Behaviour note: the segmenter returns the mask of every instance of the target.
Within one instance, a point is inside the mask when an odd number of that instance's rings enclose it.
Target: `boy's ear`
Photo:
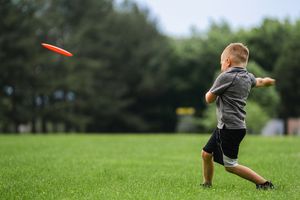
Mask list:
[[[231,59],[229,57],[226,59],[226,63],[227,67],[231,66]]]

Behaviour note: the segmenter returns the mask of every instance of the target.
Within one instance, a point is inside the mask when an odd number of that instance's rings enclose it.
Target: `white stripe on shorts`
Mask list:
[[[234,167],[238,165],[238,159],[234,159],[230,158],[223,154],[223,157],[224,167]]]

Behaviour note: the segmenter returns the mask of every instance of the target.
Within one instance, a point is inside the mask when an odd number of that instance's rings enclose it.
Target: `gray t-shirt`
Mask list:
[[[249,73],[245,68],[233,67],[228,70],[222,73],[218,76],[210,90],[213,94],[217,95],[216,103],[217,107],[217,115],[218,123],[217,127],[220,129],[224,128],[224,126],[228,129],[245,129],[246,127],[245,119],[246,113],[244,109],[249,94],[252,87],[256,86],[256,80],[253,74]]]

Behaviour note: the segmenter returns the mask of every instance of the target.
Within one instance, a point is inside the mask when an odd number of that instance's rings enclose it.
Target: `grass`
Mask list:
[[[300,138],[294,137],[269,137],[247,136],[241,145],[239,162],[252,168],[274,182],[278,189],[271,191],[256,191],[254,184],[228,173],[218,164],[215,169],[214,187],[210,189],[204,189],[199,186],[201,179],[201,166],[200,151],[210,135],[47,135],[1,136],[0,138],[0,199],[101,199],[105,200],[118,199],[147,199],[151,200],[166,199],[174,200],[193,199],[273,199],[300,199]]]

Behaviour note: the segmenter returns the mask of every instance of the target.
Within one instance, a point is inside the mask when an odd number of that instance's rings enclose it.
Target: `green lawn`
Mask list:
[[[257,191],[253,184],[226,172],[219,164],[215,169],[214,186],[210,190],[199,187],[201,180],[201,166],[200,151],[210,135],[60,135],[34,136],[30,135],[20,136],[7,136],[1,135],[0,140],[0,199],[101,199],[105,200],[116,199],[144,199],[155,200],[162,199],[177,200],[190,199],[235,199],[284,199],[288,200],[295,199],[300,199],[300,138],[294,137],[283,138],[250,136],[248,135],[241,144],[239,161],[253,169],[272,181],[278,187],[274,191]]]

